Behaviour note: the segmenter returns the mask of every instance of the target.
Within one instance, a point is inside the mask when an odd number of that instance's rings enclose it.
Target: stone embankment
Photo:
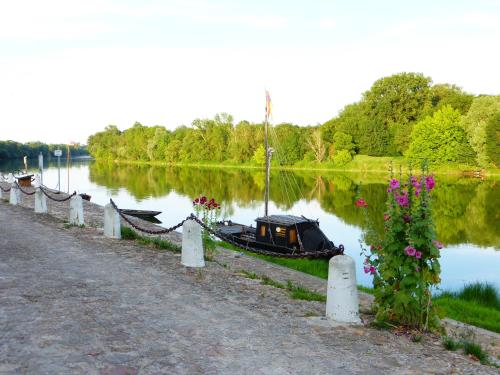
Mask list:
[[[312,289],[325,291],[325,281],[229,251],[223,251],[203,269],[181,267],[179,254],[147,248],[135,242],[105,238],[102,233],[103,208],[90,202],[84,202],[86,227],[82,228],[63,225],[68,216],[68,203],[48,202],[50,215],[33,213],[31,197],[23,196],[23,207],[0,202],[0,374],[303,374],[499,374],[497,369],[482,365],[458,353],[445,351],[438,337],[426,337],[416,344],[407,337],[363,326],[337,327],[323,318],[325,303],[292,300],[285,291],[245,277],[241,270],[258,273],[279,281],[291,280]],[[168,239],[178,243],[181,235],[174,232]],[[362,297],[362,305],[369,306],[369,297]]]

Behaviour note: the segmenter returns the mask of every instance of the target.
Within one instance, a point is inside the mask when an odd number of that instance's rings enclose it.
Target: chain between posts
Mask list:
[[[45,196],[54,201],[58,202],[62,202],[66,201],[70,199],[77,194],[75,190],[72,194],[65,198],[59,199],[57,199],[49,195],[42,186],[40,186],[40,190],[42,191]]]
[[[1,185],[0,183],[0,190],[1,190],[6,193],[10,191],[11,189],[11,187],[4,189]]]
[[[191,217],[188,217],[177,224],[169,228],[167,228],[160,230],[153,230],[145,229],[140,227],[134,223],[116,206],[115,202],[111,199],[110,198],[110,202],[113,207],[125,221],[135,229],[136,229],[142,232],[154,235],[161,234],[166,234],[171,232],[174,231],[182,226],[186,220],[187,220]]]
[[[155,231],[142,228],[131,221],[116,205],[114,201],[110,198],[110,203],[123,219],[134,228],[142,232],[150,234],[167,234],[179,228],[188,220],[192,220],[196,222],[209,233],[220,239],[229,243],[241,249],[262,255],[277,257],[297,259],[302,258],[321,258],[334,257],[332,256],[343,254],[344,249],[343,245],[334,248],[316,252],[289,253],[284,253],[276,252],[260,249],[239,243],[229,236],[223,235],[214,230],[193,214],[192,214],[177,224],[169,228],[162,230],[157,230]]]
[[[31,192],[28,192],[22,189],[20,185],[16,182],[15,183],[15,184],[17,187],[23,194],[28,195],[34,195],[35,193],[35,191]]]

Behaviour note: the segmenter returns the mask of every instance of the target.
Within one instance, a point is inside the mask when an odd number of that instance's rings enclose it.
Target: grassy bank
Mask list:
[[[302,161],[290,166],[281,166],[273,163],[272,170],[292,170],[296,171],[305,170],[354,172],[376,174],[383,176],[387,176],[390,164],[398,172],[400,168],[404,172],[408,172],[408,160],[403,157],[379,157],[363,155],[355,155],[352,161],[343,166],[336,165],[331,162],[326,162],[322,163]],[[207,161],[194,163],[169,163],[162,161],[144,161],[114,160],[118,163],[131,164],[144,164],[162,166],[176,166],[206,168],[223,168],[246,169],[263,169],[263,166],[253,163],[236,163],[232,161],[216,162]],[[479,167],[475,166],[453,163],[430,166],[432,173],[440,175],[463,176],[473,172],[482,170],[482,177],[500,178],[500,169],[492,168],[483,170]]]
[[[478,283],[466,285],[460,292],[444,292],[432,300],[444,316],[469,324],[500,333],[500,299],[498,290],[490,284]]]

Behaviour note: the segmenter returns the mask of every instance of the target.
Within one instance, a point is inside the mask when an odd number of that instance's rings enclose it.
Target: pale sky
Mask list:
[[[210,118],[219,112],[231,113],[236,120],[263,121],[266,88],[270,91],[273,102],[273,123],[288,122],[307,126],[322,123],[337,115],[344,106],[358,100],[377,78],[404,71],[422,72],[436,83],[453,83],[474,94],[500,94],[500,0],[422,0],[416,1],[388,0],[366,1],[325,0],[258,0],[248,1],[226,0],[205,1],[197,0],[150,1],[76,0],[14,1],[0,0],[0,140],[59,142],[77,141],[86,143],[87,137],[113,123],[123,130],[138,121],[145,125],[162,125],[171,129],[183,124],[189,125],[195,118]]]

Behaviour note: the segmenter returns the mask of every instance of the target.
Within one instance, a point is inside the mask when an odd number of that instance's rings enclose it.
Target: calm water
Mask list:
[[[213,197],[222,204],[221,216],[237,222],[252,224],[255,218],[263,215],[264,172],[251,170],[164,167],[108,164],[89,161],[72,163],[69,174],[69,191],[85,192],[92,196],[92,201],[104,205],[112,198],[122,208],[131,208],[161,210],[159,218],[165,227],[173,225],[192,212],[192,199],[201,194]],[[439,240],[447,245],[441,254],[442,276],[441,288],[455,290],[469,282],[488,281],[500,288],[500,195],[499,182],[473,179],[446,179],[438,177],[436,188],[433,192],[433,212]],[[270,212],[301,215],[320,220],[321,228],[335,244],[344,244],[347,253],[358,261],[358,283],[371,287],[371,278],[363,273],[359,241],[366,226],[361,211],[354,206],[356,195],[361,183],[362,196],[369,202],[369,215],[377,221],[379,230],[383,228],[382,217],[385,207],[385,176],[300,171],[302,172],[275,172],[271,177],[271,193]],[[50,187],[56,187],[58,175],[56,163],[47,163],[43,182]],[[0,164],[0,171],[5,173],[20,167],[18,163]],[[63,191],[67,190],[67,169],[61,169],[61,186]]]

